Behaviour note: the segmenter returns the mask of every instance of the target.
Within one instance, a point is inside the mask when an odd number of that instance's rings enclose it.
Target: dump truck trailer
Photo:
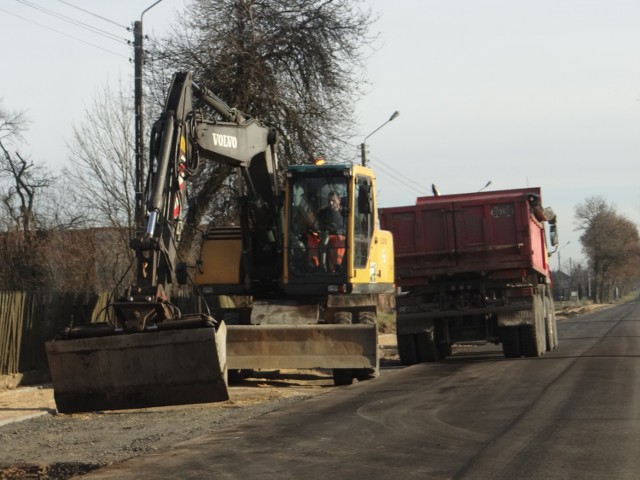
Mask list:
[[[558,342],[552,294],[547,240],[557,248],[556,216],[550,208],[543,208],[540,187],[507,190],[419,197],[414,205],[380,209],[381,227],[392,232],[394,237],[397,295],[397,336],[399,353],[403,364],[436,361],[450,355],[454,344],[473,342],[501,343],[505,357],[536,357],[556,348]]]

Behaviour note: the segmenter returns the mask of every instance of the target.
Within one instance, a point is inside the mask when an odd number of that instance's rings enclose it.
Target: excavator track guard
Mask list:
[[[45,343],[53,385],[55,401],[59,412],[64,413],[141,408],[170,405],[215,402],[228,400],[226,361],[226,325],[222,321],[217,327],[195,328],[58,340]]]

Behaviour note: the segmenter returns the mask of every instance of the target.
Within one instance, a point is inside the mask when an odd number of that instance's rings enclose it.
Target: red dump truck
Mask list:
[[[450,355],[454,344],[482,342],[501,343],[505,357],[536,357],[556,348],[558,342],[548,260],[547,235],[550,245],[557,249],[556,217],[552,209],[542,207],[540,187],[496,191],[419,197],[414,205],[380,209],[381,227],[394,235],[397,296],[397,338],[400,358],[405,365],[436,361]]]

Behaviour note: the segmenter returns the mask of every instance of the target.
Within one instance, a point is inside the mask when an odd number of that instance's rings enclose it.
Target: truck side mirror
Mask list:
[[[551,245],[555,247],[557,247],[558,244],[558,240],[557,227],[555,223],[549,225],[550,241]]]

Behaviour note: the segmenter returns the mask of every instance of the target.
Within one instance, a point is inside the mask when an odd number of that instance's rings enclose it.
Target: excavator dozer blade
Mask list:
[[[226,325],[222,323],[216,328],[197,328],[126,334],[87,338],[69,339],[47,342],[46,349],[53,385],[55,402],[59,412],[64,413],[141,408],[160,406],[224,401],[229,399],[226,381]]]
[[[350,325],[335,324],[307,325],[227,325],[227,364],[229,369],[301,369],[324,368],[328,369],[357,368],[377,368],[378,361],[377,326],[360,324]]]

